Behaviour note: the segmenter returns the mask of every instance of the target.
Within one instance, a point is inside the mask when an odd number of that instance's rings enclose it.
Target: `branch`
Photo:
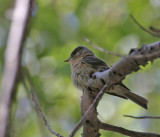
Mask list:
[[[157,116],[134,116],[128,115],[124,115],[122,116],[127,117],[137,119],[160,119],[160,116],[155,117]]]
[[[135,19],[133,15],[130,15],[134,22],[143,30],[153,36],[156,37],[160,38],[160,34],[156,33],[152,33],[152,32],[148,30],[144,27]]]
[[[22,50],[26,36],[27,26],[30,15],[32,4],[35,1],[33,0],[16,0],[13,16],[8,39],[5,54],[4,68],[3,72],[1,89],[0,100],[0,121],[1,125],[0,132],[1,137],[3,137],[6,135],[7,129],[8,117],[9,117],[8,113],[11,108],[12,101],[11,96],[13,95],[15,87],[17,86],[18,82],[15,81],[18,79],[18,75],[19,65],[21,60],[21,56]]]
[[[105,71],[101,72],[96,72],[91,79],[88,80],[88,82],[87,86],[93,88],[99,88],[103,87],[103,83],[101,82],[102,78],[107,84],[112,83],[110,84],[115,84],[118,82],[119,82],[125,78],[125,76],[135,71],[135,72],[139,70],[140,70],[140,65],[144,66],[147,65],[148,61],[154,62],[153,61],[156,59],[160,57],[160,42],[156,42],[152,44],[147,46],[148,45],[144,45],[139,49],[132,49],[129,54],[129,55],[123,58],[113,66],[109,69]]]
[[[32,85],[31,81],[29,79],[29,74],[25,71],[27,73],[24,73],[24,68],[23,71],[21,67],[22,73],[22,83],[24,86],[27,92],[27,93],[31,94],[32,100],[33,101],[37,112],[43,121],[45,125],[51,133],[57,136],[58,137],[64,137],[58,133],[55,132],[51,127],[44,115],[38,103],[38,102],[35,97],[34,90],[33,92],[34,87]],[[30,84],[32,89],[30,91],[29,88],[27,86],[27,85],[25,81],[24,76],[26,76]]]
[[[99,102],[102,97],[104,93],[107,89],[106,85],[105,85],[98,94],[93,102],[89,107],[79,122],[71,133],[69,137],[73,137],[78,130],[80,129],[88,114],[93,107]],[[84,90],[86,90],[85,88]]]
[[[51,133],[57,136],[58,137],[64,137],[58,133],[57,133],[53,130],[52,129],[44,115],[40,107],[37,102],[33,93],[33,90],[32,92],[32,101],[34,102],[35,106],[36,109],[39,115],[44,122],[44,123]]]
[[[111,131],[119,133],[125,135],[133,137],[160,137],[160,135],[155,133],[151,133],[139,132],[134,131],[125,129],[125,128],[120,127],[107,124],[103,123],[100,123],[99,126],[100,129]]]
[[[83,39],[88,43],[94,48],[98,50],[107,54],[108,54],[120,57],[124,57],[126,55],[124,55],[110,51],[102,48],[96,45],[90,40],[88,38],[84,37]]]
[[[138,137],[145,135],[147,137],[151,137],[160,136],[160,135],[152,133],[137,132],[124,129],[124,128],[114,126],[106,124],[101,123],[97,118],[96,107],[95,105],[98,104],[104,93],[106,88],[107,90],[108,91],[110,86],[119,82],[125,78],[125,76],[129,74],[134,71],[138,71],[140,69],[140,65],[144,66],[147,65],[148,60],[153,62],[156,59],[160,57],[160,42],[156,42],[148,46],[147,45],[143,45],[140,49],[132,49],[129,54],[129,55],[125,57],[108,70],[101,72],[96,72],[88,81],[86,90],[83,91],[83,94],[81,102],[82,116],[84,113],[84,116],[76,127],[71,134],[70,137],[74,136],[74,135],[78,130],[81,126],[83,124],[84,129],[83,133],[83,137],[87,137],[89,133],[97,133],[91,137],[95,137],[100,134],[98,134],[99,129],[104,129],[121,133],[121,134],[130,135]],[[101,87],[105,88],[105,89],[104,89],[100,91]],[[86,118],[87,117],[85,124],[84,121]],[[115,127],[113,128],[108,128],[110,127]]]
[[[158,29],[152,26],[151,25],[149,29],[154,32],[159,33],[160,33],[160,29]]]

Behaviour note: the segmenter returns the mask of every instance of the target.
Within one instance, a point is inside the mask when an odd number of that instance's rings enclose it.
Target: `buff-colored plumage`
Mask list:
[[[88,80],[89,79],[90,79],[95,72],[101,72],[105,70],[109,69],[108,65],[102,60],[96,57],[94,53],[90,50],[87,48],[83,46],[79,46],[71,53],[71,57],[67,60],[64,62],[69,62],[70,64],[72,73],[71,76],[73,84],[78,88],[82,90],[85,86]],[[148,101],[144,98],[131,92],[123,83],[116,83],[118,84],[114,85],[114,89],[113,87],[108,94],[114,95],[125,99],[129,99],[136,103],[142,107],[146,109],[147,109],[147,105]]]

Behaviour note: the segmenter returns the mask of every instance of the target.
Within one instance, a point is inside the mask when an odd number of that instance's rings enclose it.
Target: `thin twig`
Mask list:
[[[106,88],[108,88],[105,84],[104,86],[101,90],[96,97],[93,102],[87,110],[84,115],[74,129],[71,133],[69,137],[74,137],[75,134],[81,127],[89,112],[97,102],[99,102],[103,95],[106,90]]]
[[[160,35],[157,33],[152,33],[152,32],[148,30],[144,27],[135,19],[133,15],[130,15],[134,22],[143,30],[153,36],[156,37],[160,38]]]
[[[44,123],[50,132],[58,137],[64,137],[58,133],[55,132],[51,127],[44,115],[40,107],[38,102],[35,97],[34,91],[33,90],[34,88],[30,82],[32,81],[28,80],[30,84],[32,89],[30,91],[29,88],[27,86],[26,81],[25,83],[24,76],[28,77],[26,78],[29,79],[28,72],[27,74],[23,72],[25,71],[23,69],[22,71],[22,82],[27,92],[27,93],[31,94],[32,100],[34,103],[36,110],[41,118],[44,122]]]
[[[160,116],[135,116],[127,115],[123,115],[124,117],[128,117],[136,119],[160,119]]]
[[[130,130],[120,127],[104,123],[99,122],[101,123],[99,123],[99,128],[105,130],[116,132],[121,134],[133,137],[160,137],[160,135],[155,133],[140,132]]]
[[[98,50],[107,54],[108,54],[120,57],[124,57],[126,55],[124,55],[110,51],[102,48],[96,45],[89,39],[85,37],[82,38],[94,48]]]
[[[52,129],[44,115],[39,105],[38,104],[38,103],[35,98],[35,96],[32,90],[32,101],[34,102],[35,106],[35,107],[41,118],[42,119],[49,130],[50,132],[58,137],[64,137],[58,133],[57,133],[53,130]]]
[[[154,32],[159,33],[160,33],[160,29],[158,29],[152,26],[151,25],[149,29]]]

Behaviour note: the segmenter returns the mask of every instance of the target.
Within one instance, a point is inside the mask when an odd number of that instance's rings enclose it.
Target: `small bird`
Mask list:
[[[97,58],[93,52],[89,49],[88,48],[83,46],[80,46],[73,50],[73,51],[71,54],[70,58],[64,61],[65,62],[69,62],[70,64],[72,73],[71,74],[72,81],[75,86],[80,89],[83,90],[83,89],[87,83],[87,82],[92,76],[95,72],[102,72],[110,68],[108,66],[102,59]],[[147,105],[148,103],[147,99],[144,98],[131,92],[122,82],[118,82],[120,83],[115,84],[113,89],[112,87],[109,92],[105,92],[107,93],[116,96],[126,99],[129,99],[137,104],[142,107],[146,109],[148,109]]]

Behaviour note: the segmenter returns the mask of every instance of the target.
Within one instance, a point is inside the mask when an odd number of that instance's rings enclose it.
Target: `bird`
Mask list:
[[[81,90],[83,90],[86,85],[88,81],[93,75],[94,73],[98,72],[102,72],[106,70],[110,69],[105,61],[97,57],[96,56],[91,50],[84,46],[79,46],[73,50],[69,58],[63,62],[67,62],[70,64],[71,70],[71,78],[74,85],[76,87]],[[147,104],[148,104],[148,100],[130,91],[130,89],[125,86],[122,82],[119,82],[114,85],[114,88],[110,88],[110,91],[105,93],[107,93],[124,99],[129,99],[140,106],[145,109],[148,109]]]

